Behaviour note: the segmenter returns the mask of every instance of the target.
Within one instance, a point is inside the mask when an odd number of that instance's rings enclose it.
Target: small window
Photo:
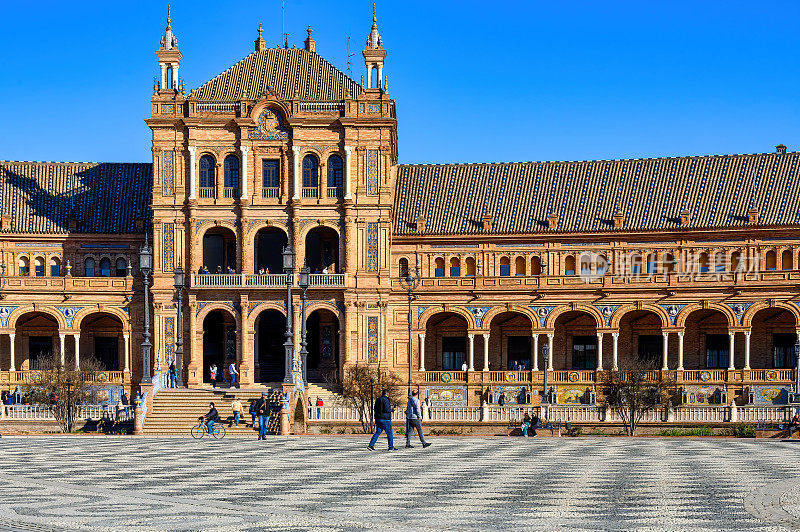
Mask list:
[[[636,254],[631,257],[631,274],[636,275],[641,274],[642,259],[640,255]]]
[[[725,255],[721,252],[715,253],[714,266],[714,271],[718,273],[725,272],[726,270]]]
[[[500,261],[500,276],[510,276],[510,259],[507,257],[502,257]]]
[[[794,351],[794,345],[796,341],[796,334],[792,333],[776,333],[772,335],[773,337],[773,364],[774,368],[794,368],[796,365],[796,359]]]
[[[573,336],[572,363],[572,369],[577,370],[588,370],[595,369],[597,364],[597,336]]]
[[[280,161],[276,159],[264,159],[262,162],[262,168],[263,188],[280,188]]]
[[[29,259],[26,257],[20,257],[18,264],[19,276],[29,276]]]
[[[565,275],[575,275],[576,268],[575,257],[569,254],[565,259]]]
[[[649,254],[647,260],[647,274],[657,274],[657,254]]]
[[[327,167],[327,188],[341,188],[343,181],[343,163],[342,158],[338,155],[334,154],[328,158]]]
[[[61,275],[61,267],[60,260],[54,257],[50,259],[50,276],[57,277]]]
[[[587,255],[580,256],[580,269],[581,275],[586,276],[591,275],[591,256]]]
[[[702,252],[699,257],[699,269],[700,273],[709,273],[709,258],[707,252]]]
[[[224,187],[238,189],[239,187],[239,160],[237,156],[231,154],[226,157],[224,161]]]
[[[316,188],[318,185],[318,168],[319,164],[316,156],[309,154],[304,157],[302,166],[303,184],[303,188]]]
[[[454,257],[450,259],[450,277],[460,277],[460,260]]]
[[[792,254],[790,250],[785,250],[782,252],[781,267],[782,270],[791,270],[793,265],[792,264]]]
[[[476,276],[476,263],[475,258],[471,257],[467,257],[465,261],[466,269],[466,276]]]
[[[776,266],[777,260],[775,251],[769,250],[766,255],[766,270],[776,270]]]
[[[111,262],[109,258],[105,257],[100,260],[100,275],[104,277],[111,277]]]
[[[45,265],[43,257],[36,257],[34,261],[35,272],[35,276],[40,277],[45,276]]]
[[[95,277],[95,259],[90,257],[85,259],[84,266],[84,272],[86,277]]]
[[[727,368],[729,363],[729,336],[724,334],[706,334],[706,368]]]
[[[402,257],[399,261],[398,270],[398,274],[401,278],[405,277],[408,272],[408,259]]]
[[[116,261],[116,266],[115,273],[117,277],[125,277],[127,274],[127,263],[126,259],[120,257]]]
[[[609,263],[606,256],[600,254],[596,259],[596,271],[598,275],[605,275],[609,268]]]
[[[742,270],[742,265],[740,252],[736,251],[731,254],[730,269],[735,272]]]
[[[541,261],[540,257],[533,257],[531,260],[531,275],[540,275],[542,270],[541,265]]]
[[[515,276],[524,276],[526,273],[526,262],[524,257],[517,257],[515,260]]]
[[[200,188],[211,188],[215,187],[215,160],[209,155],[205,155],[200,158]]]
[[[664,271],[669,272],[673,272],[675,268],[675,260],[673,254],[668,253],[663,256]]]
[[[443,258],[440,257],[435,259],[435,277],[444,277],[445,275],[445,263]]]

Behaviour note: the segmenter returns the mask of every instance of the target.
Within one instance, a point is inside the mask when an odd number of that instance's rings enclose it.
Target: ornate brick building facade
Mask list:
[[[795,376],[795,334],[800,326],[800,266],[798,152],[765,154],[602,161],[432,165],[398,165],[397,118],[382,70],[386,53],[374,19],[365,50],[366,81],[355,82],[316,53],[310,27],[303,48],[266,48],[260,29],[254,52],[187,95],[179,73],[183,57],[169,22],[157,53],[160,70],[151,100],[152,165],[3,162],[2,251],[5,270],[0,309],[0,386],[23,382],[40,352],[51,351],[74,361],[76,352],[103,359],[109,381],[135,387],[142,375],[143,288],[137,262],[145,236],[153,245],[152,309],[153,369],[164,370],[175,357],[179,313],[172,279],[178,267],[188,272],[182,311],[184,383],[194,388],[208,382],[208,366],[238,364],[242,386],[296,380],[300,373],[300,326],[293,327],[293,359],[285,356],[286,314],[298,325],[302,314],[296,273],[305,263],[311,271],[307,308],[308,380],[320,381],[354,363],[374,364],[406,374],[410,358],[415,382],[440,404],[471,404],[501,392],[536,404],[546,368],[560,402],[587,401],[601,371],[643,360],[677,377],[691,401],[764,398],[787,392]],[[412,306],[412,352],[409,358],[407,290],[401,277],[409,270],[420,276]],[[287,244],[295,253],[293,303],[288,310],[282,252]]]

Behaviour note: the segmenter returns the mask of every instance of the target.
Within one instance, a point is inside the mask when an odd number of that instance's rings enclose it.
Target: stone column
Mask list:
[[[300,160],[299,162],[300,147],[294,146],[292,147],[293,157],[293,181],[292,199],[300,199]]]
[[[468,371],[474,371],[474,334],[467,334],[469,343],[468,348]]]
[[[600,332],[597,332],[597,369],[602,371],[603,367],[603,354],[602,349],[604,333]]]
[[[678,350],[678,365],[677,370],[684,370],[684,337],[685,331],[679,331],[678,334],[679,343]]]
[[[73,336],[75,344],[75,370],[80,370],[80,358],[79,354],[80,348],[80,334],[76,332]]]
[[[351,194],[351,158],[352,146],[344,146],[345,156],[345,162],[344,185],[344,200],[352,199]]]
[[[539,354],[538,343],[539,333],[533,333],[532,336],[532,369],[534,371],[539,371],[538,360]]]
[[[167,76],[166,74],[167,70],[167,65],[164,63],[160,63],[161,77],[160,89],[165,90],[169,88],[167,85]]]
[[[662,332],[663,341],[662,344],[662,369],[667,371],[668,367],[668,346],[669,332]]]
[[[241,200],[248,200],[248,172],[247,174],[248,166],[248,154],[249,146],[240,146],[240,150],[242,158],[240,177],[241,188],[240,190],[241,194],[240,196]]]
[[[619,332],[613,332],[612,335],[613,342],[612,355],[612,370],[618,370],[618,344]]]
[[[378,64],[377,67],[377,73],[378,71],[377,79],[376,88],[382,88],[383,81],[382,72],[382,68],[383,68],[382,64]]]
[[[750,368],[750,341],[751,331],[747,330],[749,331],[744,331],[745,339],[745,356],[744,369],[749,370]]]
[[[129,373],[130,369],[130,333],[124,333],[123,337],[124,341],[124,371]]]
[[[420,333],[422,334],[418,334],[419,344],[419,371],[422,372],[426,371],[425,366],[425,334]]]
[[[490,334],[486,333],[483,334],[484,350],[484,358],[483,371],[489,371],[489,342]]]
[[[553,362],[554,356],[553,345],[554,335],[555,334],[551,333],[547,335],[548,337],[548,350],[549,354],[547,370],[549,371],[553,371]]]
[[[172,87],[170,88],[177,90],[179,85],[179,64],[177,63],[173,63],[171,64],[173,76],[172,77]]]
[[[188,146],[189,158],[189,200],[196,200],[196,152],[197,148],[194,146]]]
[[[367,66],[367,89],[372,88],[372,79],[373,65],[369,64]]]
[[[728,370],[735,370],[734,359],[735,332],[729,332],[729,365]]]
[[[60,354],[61,366],[65,368],[65,334],[61,333],[59,333],[59,340]]]
[[[15,339],[16,333],[9,333],[10,345],[10,366],[9,371],[16,371],[15,364]]]

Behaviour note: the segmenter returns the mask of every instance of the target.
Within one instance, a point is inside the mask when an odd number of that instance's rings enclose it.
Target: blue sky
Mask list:
[[[637,1],[421,2],[378,1],[378,21],[386,50],[390,92],[398,107],[400,163],[597,159],[772,151],[779,142],[800,150],[800,32],[800,1]],[[4,7],[5,30],[0,35],[0,159],[74,161],[150,161],[150,132],[142,120],[148,116],[153,79],[158,70],[155,52],[165,24],[166,2],[48,2],[8,2]],[[172,1],[173,26],[184,56],[180,72],[188,89],[201,84],[251,52],[259,21],[270,46],[282,42],[280,1],[226,1]],[[371,25],[371,2],[287,0],[286,25],[291,45],[302,46],[307,24],[313,27],[318,53],[346,71],[346,37],[350,33],[354,79],[365,71],[360,53]]]

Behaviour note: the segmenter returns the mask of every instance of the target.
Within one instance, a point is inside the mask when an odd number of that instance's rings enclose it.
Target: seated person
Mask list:
[[[209,433],[211,433],[211,428],[214,423],[219,421],[220,417],[216,408],[214,402],[210,402],[210,410],[206,415],[201,418],[201,422],[205,425]]]

